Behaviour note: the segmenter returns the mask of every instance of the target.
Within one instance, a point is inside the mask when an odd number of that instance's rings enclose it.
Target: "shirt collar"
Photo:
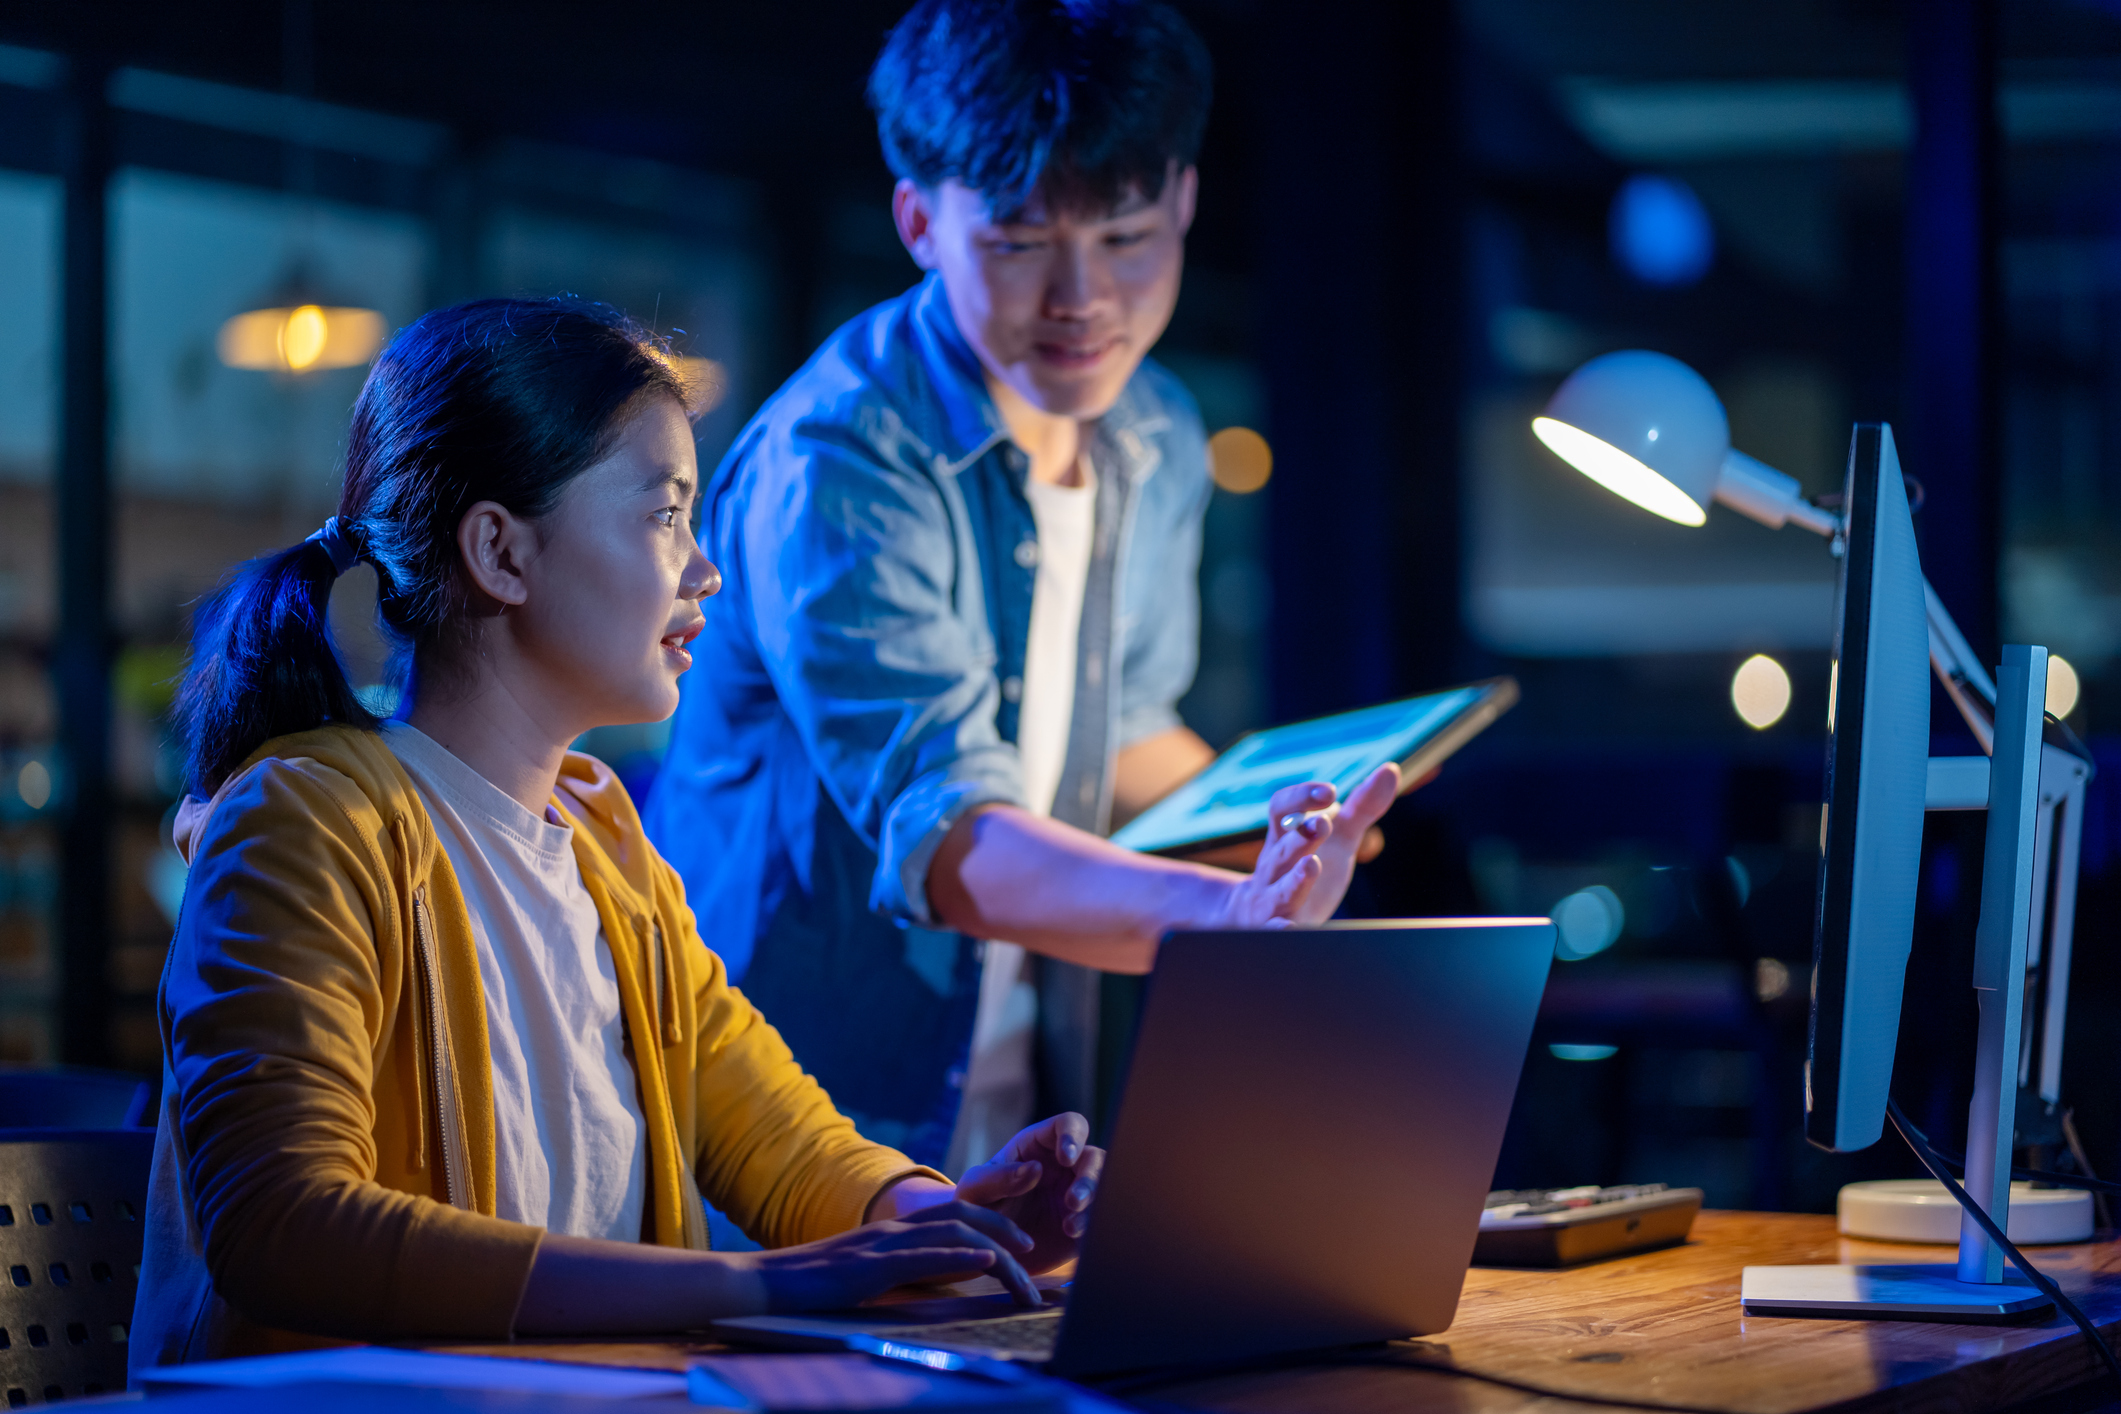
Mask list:
[[[987,389],[981,365],[956,325],[940,275],[930,272],[914,297],[913,316],[921,359],[937,397],[937,425],[929,428],[930,442],[945,458],[938,470],[954,475],[1007,438],[1007,429]]]

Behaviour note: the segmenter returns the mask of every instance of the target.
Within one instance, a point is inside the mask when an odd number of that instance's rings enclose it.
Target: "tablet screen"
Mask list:
[[[1472,686],[1262,731],[1244,737],[1190,781],[1111,835],[1113,842],[1138,851],[1149,852],[1260,832],[1266,828],[1268,800],[1281,788],[1314,780],[1332,783],[1342,799],[1381,764],[1403,761],[1482,697],[1485,688]]]

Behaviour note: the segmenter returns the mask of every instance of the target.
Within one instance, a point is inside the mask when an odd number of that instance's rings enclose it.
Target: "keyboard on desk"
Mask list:
[[[1485,1203],[1473,1259],[1475,1265],[1560,1266],[1684,1242],[1704,1198],[1700,1189],[1675,1189],[1661,1183],[1607,1187],[1593,1185],[1564,1189],[1501,1191],[1490,1194]]]
[[[1018,1315],[952,1322],[873,1328],[865,1333],[878,1338],[957,1351],[994,1355],[1009,1359],[1040,1363],[1052,1359],[1058,1342],[1062,1310],[1052,1309]]]
[[[1550,1224],[1580,1221],[1594,1209],[1607,1213],[1625,1210],[1611,1206],[1619,1203],[1634,1208],[1670,1205],[1680,1195],[1692,1190],[1675,1190],[1662,1183],[1602,1187],[1591,1185],[1560,1189],[1504,1190],[1489,1193],[1484,1203],[1482,1227],[1491,1227],[1514,1220],[1534,1217],[1548,1219]]]

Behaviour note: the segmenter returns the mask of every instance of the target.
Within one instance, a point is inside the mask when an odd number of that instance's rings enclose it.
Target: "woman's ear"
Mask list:
[[[534,527],[497,503],[483,500],[468,508],[458,526],[456,538],[465,569],[474,587],[502,606],[524,604],[529,596],[523,572],[538,548]]]

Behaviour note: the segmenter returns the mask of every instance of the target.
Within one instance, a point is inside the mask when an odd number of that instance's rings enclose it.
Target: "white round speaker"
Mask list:
[[[1854,1182],[1841,1188],[1838,1200],[1838,1231],[1847,1237],[1930,1244],[1956,1244],[1960,1235],[1961,1208],[1940,1182],[1925,1179]],[[2013,1243],[2032,1245],[2089,1241],[2094,1231],[2094,1211],[2091,1193],[2078,1190],[2034,1187],[2028,1183],[2012,1183],[2006,1234]]]

